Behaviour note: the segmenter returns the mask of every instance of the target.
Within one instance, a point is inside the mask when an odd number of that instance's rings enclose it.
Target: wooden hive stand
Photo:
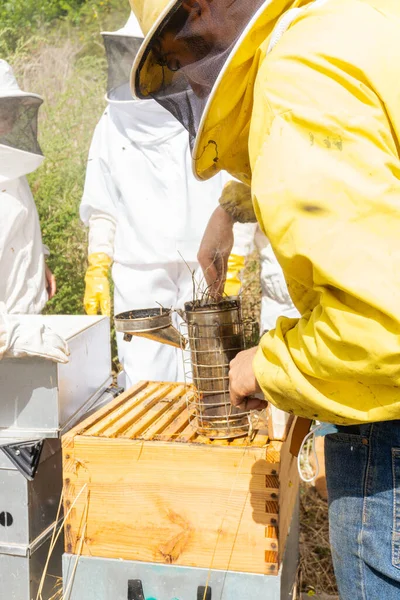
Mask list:
[[[285,441],[270,441],[265,431],[257,431],[253,439],[211,440],[198,436],[189,420],[185,396],[194,392],[183,384],[156,382],[141,382],[69,432],[63,439],[63,469],[66,522],[66,553],[87,556],[169,564],[271,575],[277,574],[284,550],[298,491],[297,461],[289,453],[291,432]]]

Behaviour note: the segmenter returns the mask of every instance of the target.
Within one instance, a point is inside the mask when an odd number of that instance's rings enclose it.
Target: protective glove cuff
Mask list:
[[[231,275],[236,275],[243,269],[245,265],[245,261],[246,257],[238,254],[231,253],[228,259],[227,272],[227,276]]]
[[[88,256],[88,268],[85,275],[103,277],[101,276],[108,277],[109,270],[113,261],[110,256],[105,253],[93,253]]]
[[[86,272],[85,279],[85,287],[84,304],[85,312],[90,315],[96,315],[100,309],[102,315],[110,316],[111,312],[111,306],[109,282],[108,279],[109,269],[112,263],[112,259],[105,253],[94,253],[88,256],[89,267]]]
[[[245,256],[238,255],[234,254],[230,254],[227,265],[227,272],[225,284],[224,289],[224,293],[229,296],[236,296],[239,294],[242,284],[241,280],[240,275],[245,265]]]

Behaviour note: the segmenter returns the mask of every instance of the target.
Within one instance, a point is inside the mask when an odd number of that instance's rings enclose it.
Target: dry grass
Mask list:
[[[304,592],[314,593],[337,594],[336,582],[333,569],[329,541],[328,510],[327,502],[320,497],[313,486],[306,484],[302,484],[300,494],[300,558],[299,581],[299,589]]]
[[[73,72],[76,58],[81,48],[75,40],[68,38],[61,41],[59,46],[48,45],[45,43],[39,44],[35,52],[28,57],[23,53],[15,57],[13,61],[13,67],[18,75],[18,79],[22,88],[28,90],[33,90],[44,97],[45,102],[41,110],[41,117],[47,114],[48,108],[55,104],[58,100],[59,96],[67,91],[71,76]]]

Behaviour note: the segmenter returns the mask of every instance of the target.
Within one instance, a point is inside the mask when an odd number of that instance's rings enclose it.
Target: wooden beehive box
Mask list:
[[[192,392],[182,384],[141,382],[72,430],[63,439],[63,468],[66,521],[66,552],[92,556],[266,574],[276,574],[281,560],[298,490],[297,462],[289,453],[290,434],[285,442],[269,442],[265,432],[259,431],[251,442],[247,438],[213,441],[198,436],[188,421],[186,394]]]

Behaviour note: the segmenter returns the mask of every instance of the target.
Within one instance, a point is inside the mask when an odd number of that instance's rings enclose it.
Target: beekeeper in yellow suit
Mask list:
[[[147,35],[132,71],[132,85],[138,98],[156,98],[186,125],[191,139],[194,171],[200,179],[207,179],[223,168],[251,187],[253,209],[282,266],[293,302],[302,316],[298,319],[279,318],[275,329],[264,335],[258,348],[238,355],[231,365],[231,394],[234,405],[261,388],[269,402],[299,415],[336,424],[339,431],[326,436],[326,458],[333,555],[341,600],[400,598],[400,392],[400,79],[397,72],[400,58],[400,4],[394,0],[254,0],[172,0],[130,0]],[[220,223],[209,224],[208,247],[199,253],[203,261],[212,254],[210,226],[214,227],[216,246],[218,229],[233,219],[232,213],[220,214]]]

